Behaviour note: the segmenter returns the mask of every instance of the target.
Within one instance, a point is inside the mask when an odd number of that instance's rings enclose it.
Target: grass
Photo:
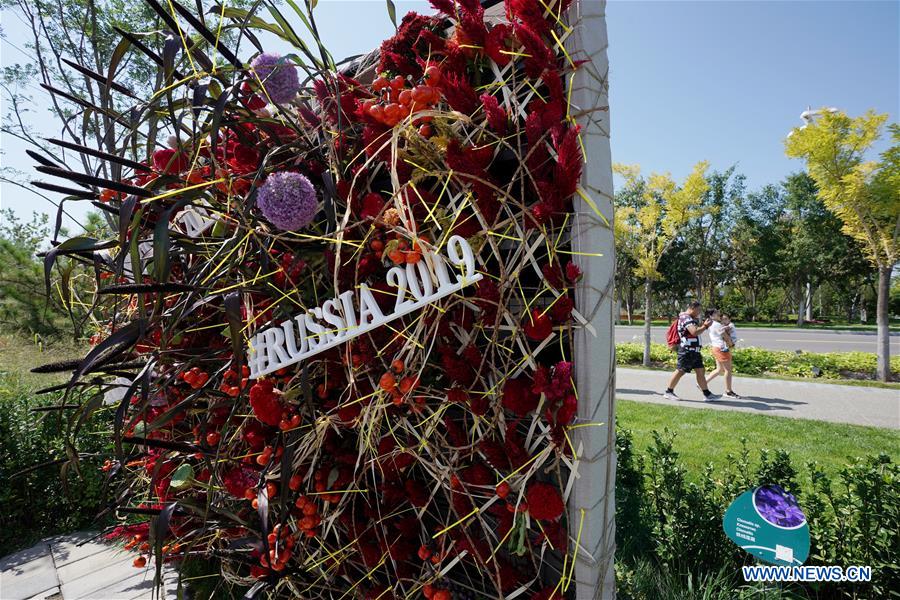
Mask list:
[[[16,376],[24,386],[36,389],[65,381],[68,373],[36,374],[29,372],[32,368],[45,364],[82,357],[89,350],[85,348],[78,348],[70,342],[58,342],[51,344],[36,343],[34,340],[13,334],[0,333],[0,373],[6,373]]]
[[[618,425],[633,431],[636,450],[643,453],[652,442],[651,431],[667,428],[676,434],[674,445],[691,476],[699,476],[707,463],[712,463],[717,469],[727,465],[727,454],[737,455],[741,450],[741,438],[747,438],[749,447],[755,455],[762,448],[771,450],[784,449],[790,454],[793,464],[798,468],[810,461],[816,461],[832,474],[837,473],[849,460],[869,454],[885,453],[896,459],[900,456],[900,435],[892,430],[726,411],[682,408],[623,400],[617,400],[616,410]]]

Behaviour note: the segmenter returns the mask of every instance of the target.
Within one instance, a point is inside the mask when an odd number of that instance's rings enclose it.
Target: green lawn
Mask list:
[[[900,432],[893,430],[742,413],[708,409],[692,409],[621,400],[617,400],[616,407],[618,425],[633,432],[636,451],[643,452],[652,442],[651,432],[655,430],[662,432],[665,427],[676,434],[674,445],[691,476],[698,476],[708,461],[718,468],[727,464],[727,453],[737,455],[741,449],[740,439],[746,436],[752,459],[757,460],[760,449],[783,449],[789,452],[795,468],[802,471],[807,462],[815,461],[834,474],[846,463],[856,457],[883,452],[900,461]]]

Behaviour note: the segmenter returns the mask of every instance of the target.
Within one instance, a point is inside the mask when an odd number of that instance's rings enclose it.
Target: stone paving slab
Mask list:
[[[0,599],[5,600],[138,600],[175,599],[177,589],[177,574],[169,565],[163,568],[163,592],[156,593],[154,582],[155,570],[151,561],[146,568],[138,569],[131,564],[137,554],[122,549],[101,539],[92,539],[95,533],[79,532],[66,536],[59,536],[45,540],[30,548],[0,559]]]
[[[0,597],[4,600],[23,600],[36,597],[43,598],[50,596],[59,591],[59,581],[57,577],[49,544],[45,540],[32,547],[5,557],[0,562]]]

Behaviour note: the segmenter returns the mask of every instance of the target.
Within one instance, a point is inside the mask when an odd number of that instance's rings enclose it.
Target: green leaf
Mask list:
[[[395,28],[397,28],[396,15],[396,7],[393,0],[386,0],[387,8],[389,17],[391,21]]]
[[[182,463],[173,473],[171,479],[171,486],[177,489],[183,488],[189,486],[194,475],[192,466],[187,463]]]

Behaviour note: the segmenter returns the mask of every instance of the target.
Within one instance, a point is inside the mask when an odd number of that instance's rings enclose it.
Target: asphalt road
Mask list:
[[[846,352],[851,351],[876,352],[876,333],[872,331],[843,331],[811,329],[765,328],[742,327],[737,323],[739,346],[791,351],[800,350],[807,352]],[[617,343],[626,342],[639,342],[643,340],[643,326],[617,326],[615,337]],[[656,326],[651,329],[652,341],[665,344],[666,327]],[[892,354],[900,353],[900,332],[891,332],[890,350]],[[703,344],[709,344],[708,334],[702,334]]]

